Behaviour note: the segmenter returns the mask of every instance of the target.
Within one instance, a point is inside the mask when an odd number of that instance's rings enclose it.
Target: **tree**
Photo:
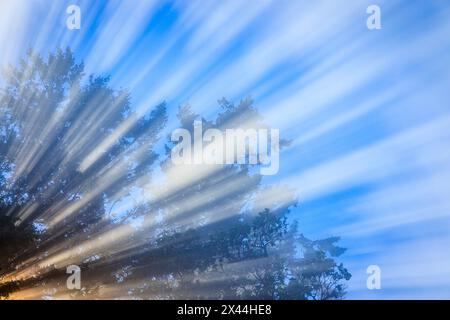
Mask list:
[[[287,223],[291,208],[297,204],[295,193],[287,187],[262,187],[259,173],[251,173],[251,165],[219,165],[214,168],[192,165],[183,166],[182,172],[194,172],[199,175],[189,175],[181,188],[176,188],[181,178],[176,176],[180,171],[174,170],[170,161],[170,151],[173,146],[169,140],[166,150],[168,159],[161,165],[168,178],[166,184],[161,186],[163,197],[149,206],[148,211],[164,210],[164,218],[156,230],[162,230],[153,241],[146,244],[139,255],[134,255],[135,263],[130,264],[129,258],[117,263],[133,268],[133,274],[129,276],[129,281],[136,279],[152,279],[151,283],[137,291],[130,291],[131,297],[148,295],[153,298],[167,299],[171,298],[200,299],[205,298],[250,299],[342,299],[345,293],[345,282],[351,276],[341,264],[337,265],[334,259],[346,251],[336,246],[337,237],[313,242],[297,232],[297,223]],[[252,101],[248,99],[235,106],[224,100],[219,101],[223,109],[214,122],[202,119],[204,128],[217,127],[224,129],[249,123],[253,126],[267,127],[252,105]],[[181,127],[193,131],[193,121],[200,117],[185,105],[178,113]],[[278,193],[284,195],[281,202],[272,201],[270,208],[257,209],[257,205],[265,194]],[[153,218],[147,214],[146,219]]]
[[[174,166],[171,160],[172,141],[167,139],[165,156],[160,163],[162,182],[154,182],[151,172],[159,157],[155,151],[159,136],[168,119],[164,103],[143,115],[132,110],[128,91],[111,89],[108,77],[85,77],[82,64],[77,64],[72,52],[68,49],[51,54],[45,59],[32,52],[7,74],[0,98],[0,264],[0,297],[6,297],[15,290],[27,288],[53,288],[57,292],[66,292],[64,265],[43,266],[37,273],[18,281],[2,281],[2,277],[21,271],[21,262],[27,261],[28,265],[38,265],[48,257],[64,256],[66,261],[76,261],[83,273],[83,291],[69,293],[74,299],[103,298],[102,287],[108,286],[111,297],[145,298],[316,299],[341,299],[345,293],[345,281],[351,277],[348,271],[334,260],[344,251],[336,246],[337,238],[315,241],[307,239],[297,231],[297,224],[288,216],[297,202],[297,195],[287,186],[267,186],[258,172],[258,165],[243,164]],[[221,110],[212,121],[203,119],[188,106],[180,107],[178,114],[180,126],[192,132],[194,120],[202,121],[204,129],[249,128],[270,128],[248,98],[235,105],[222,98],[219,102]],[[109,215],[119,202],[127,202],[128,208],[116,222]],[[149,199],[135,202],[130,200],[135,189],[152,195]],[[136,228],[128,221],[140,218],[141,226]],[[105,245],[105,233],[113,245]],[[283,139],[280,146],[286,146],[289,142]]]
[[[0,259],[0,275],[3,271],[12,269],[11,264],[21,251],[28,247],[33,245],[36,238],[35,230],[32,227],[26,226],[15,227],[15,220],[0,211],[0,244],[2,259]],[[0,298],[7,298],[9,294],[20,288],[20,282],[14,281],[10,281],[0,285]],[[0,282],[2,279],[0,276]]]
[[[0,217],[2,231],[0,243],[0,260],[3,265],[0,275],[13,270],[11,262],[19,257],[25,259],[34,255],[39,251],[44,252],[53,246],[76,234],[89,234],[100,223],[108,208],[108,203],[125,196],[131,188],[144,183],[157,157],[153,149],[167,118],[164,104],[157,106],[149,113],[138,115],[130,107],[129,94],[124,90],[114,90],[108,86],[109,78],[92,76],[85,78],[83,64],[77,64],[71,49],[59,50],[45,59],[30,50],[16,67],[10,66],[4,77],[4,85],[0,97]],[[102,150],[97,149],[99,142],[111,140],[112,133],[118,130],[124,122],[130,123],[120,136],[106,144]],[[40,242],[33,241],[36,222],[47,231],[40,235]]]

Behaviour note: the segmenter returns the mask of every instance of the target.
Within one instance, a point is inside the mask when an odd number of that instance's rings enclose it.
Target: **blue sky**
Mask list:
[[[133,108],[144,111],[163,101],[167,101],[171,117],[168,130],[176,126],[174,115],[179,104],[189,103],[198,112],[208,118],[218,111],[217,100],[224,97],[236,102],[250,95],[273,128],[279,128],[282,136],[293,140],[293,144],[282,152],[279,175],[264,178],[267,183],[287,183],[298,190],[301,205],[294,212],[304,232],[312,238],[342,236],[341,245],[349,249],[342,259],[354,276],[349,285],[349,298],[450,298],[450,161],[450,108],[448,94],[450,86],[450,3],[443,1],[335,1],[214,1],[125,1],[118,0],[100,1],[7,0],[0,3],[0,60],[2,64],[13,63],[30,47],[43,53],[62,47],[71,46],[79,60],[84,60],[87,73],[110,74],[113,86],[128,88],[132,94]],[[373,264],[381,266],[382,289],[369,291],[366,286],[366,268]],[[80,5],[82,21],[80,30],[67,30],[65,9],[71,4]],[[368,30],[366,7],[375,3],[381,7],[382,30]]]

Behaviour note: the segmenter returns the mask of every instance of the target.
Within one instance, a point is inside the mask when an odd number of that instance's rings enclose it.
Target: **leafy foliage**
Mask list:
[[[125,286],[127,298],[140,298],[325,299],[342,299],[345,294],[345,281],[351,277],[343,265],[334,261],[345,251],[336,245],[338,237],[315,241],[309,240],[297,231],[297,223],[289,219],[290,210],[297,205],[296,195],[286,186],[262,186],[262,177],[249,165],[218,165],[206,175],[197,177],[191,172],[199,172],[196,166],[181,168],[182,172],[193,175],[187,185],[179,186],[180,170],[174,170],[170,159],[171,141],[167,140],[165,158],[160,164],[165,180],[157,185],[159,196],[147,202],[134,205],[119,222],[112,223],[108,216],[116,204],[130,196],[135,189],[145,190],[153,182],[151,172],[158,159],[155,149],[167,119],[164,103],[145,115],[138,114],[131,108],[129,92],[111,89],[108,77],[85,77],[83,64],[76,64],[72,51],[59,50],[45,59],[32,52],[15,67],[10,67],[0,99],[0,248],[0,297],[6,297],[20,288],[44,288],[51,285],[63,292],[66,274],[59,266],[51,266],[43,274],[18,282],[3,282],[1,277],[16,269],[21,261],[33,258],[39,260],[57,247],[58,253],[71,249],[75,242],[101,238],[102,233],[112,232],[119,226],[129,235],[112,248],[100,248],[91,256],[80,256],[84,289],[71,294],[74,299],[102,297],[102,286]],[[222,98],[219,102],[221,110],[213,120],[204,120],[188,106],[180,107],[178,115],[180,126],[192,132],[194,120],[201,120],[205,129],[214,127],[223,130],[228,127],[251,128],[269,128],[248,98],[235,105]],[[141,218],[146,232],[135,229],[126,221],[131,218]],[[283,201],[272,200],[265,208],[264,194],[283,195]],[[284,139],[279,145],[285,146],[290,143]]]

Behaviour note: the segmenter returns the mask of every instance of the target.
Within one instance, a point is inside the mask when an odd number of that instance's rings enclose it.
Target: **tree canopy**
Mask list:
[[[165,103],[143,113],[132,108],[128,91],[111,89],[108,77],[85,76],[83,63],[78,63],[70,49],[57,51],[46,58],[30,51],[24,59],[5,73],[0,102],[0,298],[25,289],[34,290],[42,299],[61,294],[77,299],[118,297],[160,299],[184,298],[275,299],[342,299],[345,294],[345,283],[351,276],[345,267],[335,261],[345,250],[337,246],[338,237],[312,241],[299,232],[298,223],[289,216],[292,208],[298,205],[296,193],[287,186],[264,184],[261,175],[254,170],[255,165],[174,166],[170,160],[173,143],[168,137],[165,143],[165,153],[158,150],[168,118]],[[212,121],[202,118],[187,105],[179,107],[177,120],[180,127],[192,131],[193,120],[200,120],[205,128],[269,128],[248,97],[236,105],[223,98],[219,102],[221,109]],[[70,264],[80,265],[83,276],[83,289],[76,291],[67,291],[65,267]],[[155,170],[164,178],[157,180]]]

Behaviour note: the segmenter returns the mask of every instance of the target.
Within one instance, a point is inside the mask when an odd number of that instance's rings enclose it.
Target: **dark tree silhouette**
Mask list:
[[[120,264],[132,271],[127,277],[131,281],[135,279],[153,279],[136,291],[132,291],[129,295],[165,299],[177,298],[198,299],[224,298],[233,299],[342,299],[345,294],[345,281],[350,279],[350,274],[342,265],[335,262],[334,258],[340,256],[345,250],[336,246],[337,237],[313,242],[297,232],[296,222],[287,222],[292,207],[297,205],[296,195],[288,188],[283,186],[265,187],[261,184],[262,177],[248,165],[219,165],[207,175],[197,179],[191,177],[187,186],[174,190],[173,184],[179,171],[172,172],[173,167],[170,160],[173,144],[169,141],[166,147],[168,159],[162,163],[163,172],[169,177],[166,185],[160,186],[164,197],[150,204],[144,211],[155,212],[163,207],[164,219],[155,230],[163,230],[154,239],[143,245],[142,253],[134,256],[135,262],[125,259]],[[193,121],[201,119],[204,128],[247,128],[268,128],[248,98],[236,106],[223,99],[219,102],[223,110],[213,122],[202,119],[187,106],[181,107],[178,116],[181,127],[193,132]],[[269,208],[257,209],[265,194],[281,194],[283,201],[272,200]],[[196,165],[188,165],[182,168],[187,172],[197,172]]]
[[[300,234],[296,223],[288,215],[297,202],[296,194],[286,186],[264,186],[257,165],[214,165],[209,167],[189,165],[176,168],[171,161],[172,141],[167,140],[165,157],[159,164],[165,180],[157,183],[152,180],[152,169],[158,158],[155,150],[159,135],[167,120],[165,105],[156,106],[150,114],[138,115],[130,106],[129,93],[110,88],[106,77],[84,77],[83,64],[77,64],[71,51],[67,49],[50,55],[46,60],[31,52],[17,67],[10,67],[0,99],[0,281],[0,298],[20,289],[53,287],[59,292],[65,292],[65,271],[62,265],[47,266],[41,273],[20,281],[1,280],[25,261],[39,262],[48,255],[61,254],[77,246],[78,242],[100,240],[105,234],[111,234],[113,246],[96,246],[88,253],[80,253],[78,259],[83,275],[83,290],[68,293],[75,299],[104,298],[103,287],[109,286],[112,297],[167,299],[179,298],[284,299],[342,299],[345,294],[345,281],[351,278],[348,271],[334,260],[345,251],[336,245],[338,238],[313,241]],[[204,129],[249,128],[269,128],[248,98],[235,105],[222,98],[219,102],[221,110],[213,120],[203,119],[188,106],[180,107],[178,115],[180,126],[192,132],[194,119],[202,121]],[[147,190],[149,184],[156,195],[136,204],[114,223],[107,217],[117,203],[130,196],[134,189]],[[141,229],[129,225],[130,218],[141,218]],[[114,237],[118,229],[124,236]],[[287,145],[289,141],[281,140],[281,146]]]
[[[37,245],[42,252],[73,235],[83,233],[87,236],[104,216],[107,209],[106,201],[111,202],[127,193],[130,186],[143,183],[157,157],[152,150],[166,121],[165,105],[157,106],[151,113],[139,117],[130,109],[129,94],[125,91],[116,91],[108,86],[108,78],[91,76],[85,80],[82,64],[77,64],[72,52],[68,49],[58,51],[44,59],[30,51],[17,67],[10,67],[4,75],[4,87],[0,92],[0,213],[2,232],[0,243],[1,276],[14,268],[13,261],[21,254],[23,259],[36,254]],[[54,222],[52,228],[40,236],[40,242],[29,243],[37,223],[43,216],[46,223]],[[103,150],[98,150],[98,144],[111,136],[112,132],[126,121],[131,122],[121,136],[114,140]],[[68,207],[72,209],[61,217],[61,212]],[[89,166],[82,167],[85,161],[91,159]],[[102,180],[105,176],[109,177],[107,181]]]

